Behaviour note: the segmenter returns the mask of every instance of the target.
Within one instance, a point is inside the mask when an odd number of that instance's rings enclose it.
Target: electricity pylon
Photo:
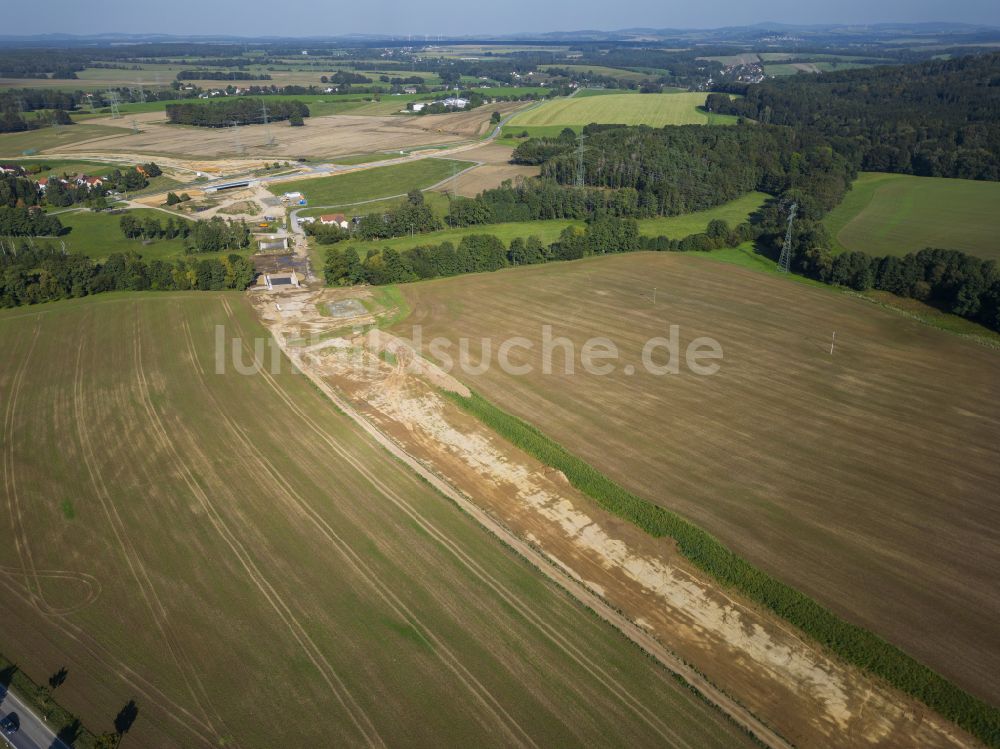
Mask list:
[[[779,259],[778,266],[779,271],[786,273],[790,271],[792,231],[792,226],[797,210],[797,203],[792,203],[788,220],[788,224],[785,239]]]

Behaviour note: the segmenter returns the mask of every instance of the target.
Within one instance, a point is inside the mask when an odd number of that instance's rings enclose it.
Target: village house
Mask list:
[[[46,191],[51,180],[47,177],[43,177],[37,180],[38,189],[42,192]],[[68,185],[69,184],[67,180],[60,178],[54,178],[55,180],[64,185]]]
[[[337,214],[320,215],[320,223],[324,225],[335,225],[345,230],[349,228],[349,222],[344,214],[337,213]]]

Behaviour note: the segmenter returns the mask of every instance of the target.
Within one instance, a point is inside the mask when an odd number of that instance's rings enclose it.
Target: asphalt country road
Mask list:
[[[66,743],[56,737],[55,732],[18,697],[6,688],[0,685],[0,717],[4,717],[12,712],[16,713],[20,721],[20,729],[12,735],[1,734],[6,745],[18,749],[71,749]]]

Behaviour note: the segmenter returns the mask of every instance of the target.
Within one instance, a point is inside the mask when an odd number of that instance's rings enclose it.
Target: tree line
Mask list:
[[[484,224],[556,219],[584,219],[599,213],[622,217],[642,217],[638,202],[638,192],[633,189],[605,190],[593,188],[574,189],[563,186],[550,179],[518,179],[514,181],[506,180],[499,187],[486,190],[474,198],[457,197],[452,200],[445,220],[451,226],[457,227]]]
[[[172,124],[193,125],[207,127],[225,127],[235,125],[244,125],[263,122],[265,106],[269,121],[300,120],[310,115],[307,105],[298,100],[276,100],[265,103],[261,98],[236,97],[217,101],[205,102],[186,102],[166,105],[167,120]]]
[[[594,187],[572,188],[560,183],[575,181],[576,163],[575,142],[568,136],[533,140],[520,156],[540,162],[546,178],[507,182],[476,197],[453,199],[446,220],[451,227],[545,219],[585,219],[588,223],[584,232],[570,228],[540,256],[544,259],[571,259],[594,253],[640,249],[690,251],[733,245],[752,239],[777,257],[783,242],[791,203],[798,205],[792,236],[793,270],[825,282],[863,290],[875,288],[923,301],[1000,331],[1000,276],[994,264],[956,250],[930,249],[901,258],[871,256],[858,252],[834,255],[822,217],[842,200],[856,174],[855,164],[821,133],[782,126],[749,124],[733,127],[588,127],[590,149],[585,158],[586,182]],[[400,253],[388,250],[369,252],[347,276],[334,272],[328,276],[334,284],[346,277],[377,284],[478,270],[492,270],[500,251],[490,253],[488,262],[476,261],[475,246],[461,247],[416,248]],[[623,229],[635,217],[696,211],[728,201],[755,188],[774,196],[748,223],[734,230],[714,221],[704,233],[680,239],[644,238]]]
[[[825,247],[800,248],[794,259],[795,269],[802,274],[829,284],[844,286],[859,291],[878,289],[906,298],[912,298],[935,306],[947,312],[978,322],[991,329],[1000,331],[1000,274],[994,261],[986,261],[960,251],[929,248],[900,257],[892,256],[879,257],[856,251],[834,255]]]
[[[747,223],[731,229],[723,220],[713,220],[705,232],[678,239],[641,236],[635,219],[605,216],[591,218],[582,228],[572,225],[565,228],[556,241],[546,245],[536,236],[513,239],[508,245],[492,234],[473,234],[463,237],[456,246],[451,242],[422,245],[399,251],[392,248],[370,249],[362,260],[355,247],[333,247],[327,250],[324,272],[327,285],[389,284],[478,272],[489,272],[508,267],[578,259],[586,256],[648,250],[677,251],[706,251],[735,245],[754,237],[756,231]]]
[[[64,227],[56,216],[52,216],[35,207],[15,207],[0,205],[0,236],[25,237],[48,236],[55,236],[62,233]]]
[[[18,242],[0,240],[0,307],[11,307],[84,296],[111,291],[246,289],[257,276],[250,261],[236,254],[223,258],[173,262],[162,260],[147,262],[136,252],[111,254],[103,263],[77,253],[65,254],[47,244],[30,244],[25,240]]]
[[[863,170],[1000,181],[1000,52],[947,60],[932,60],[916,64],[878,67],[807,76],[789,76],[753,84],[726,83],[721,88],[744,96],[735,99],[723,94],[710,94],[705,107],[710,111],[743,116],[765,123],[788,125],[826,135],[834,148]]]
[[[584,130],[583,173],[585,184],[604,189],[636,191],[633,216],[676,215],[707,209],[727,202],[755,189],[775,195],[792,189],[809,194],[808,206],[800,205],[800,209],[825,212],[840,202],[856,175],[856,165],[834,149],[824,136],[787,127],[745,124],[731,127],[675,126],[662,128],[588,125]],[[543,175],[563,185],[575,184],[578,171],[577,143],[569,131],[555,138],[530,139],[517,147],[512,158],[516,163],[541,164]]]
[[[123,235],[129,239],[142,239],[149,240],[183,238],[186,246],[193,251],[210,252],[218,252],[244,249],[250,246],[252,239],[251,230],[244,221],[225,220],[218,216],[206,221],[191,222],[184,220],[174,221],[174,217],[168,217],[164,224],[158,218],[151,216],[140,218],[129,212],[121,217],[119,224]]]

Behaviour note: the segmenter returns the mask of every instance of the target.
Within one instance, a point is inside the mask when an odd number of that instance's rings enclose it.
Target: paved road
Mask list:
[[[70,749],[67,744],[57,738],[52,730],[13,693],[0,686],[0,717],[4,717],[14,711],[20,719],[20,728],[18,732],[10,736],[3,735],[6,745],[18,749]]]

